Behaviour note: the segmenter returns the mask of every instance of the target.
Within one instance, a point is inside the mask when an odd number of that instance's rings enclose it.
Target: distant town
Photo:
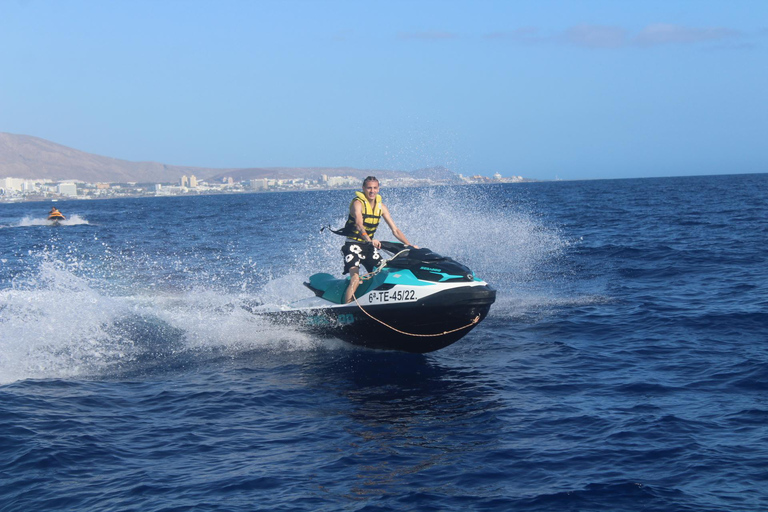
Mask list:
[[[237,181],[230,177],[213,182],[196,178],[194,175],[182,176],[177,183],[89,183],[77,180],[24,179],[10,177],[0,178],[0,202],[39,201],[54,199],[100,199],[124,197],[151,197],[290,191],[341,189],[355,189],[361,187],[361,179],[353,176],[330,176],[322,174],[316,179],[276,179],[266,178]],[[385,187],[419,187],[453,185],[512,183],[529,181],[520,176],[504,177],[497,173],[490,177],[476,175],[468,177],[458,174],[455,179],[443,180],[416,178],[381,178],[381,184]]]

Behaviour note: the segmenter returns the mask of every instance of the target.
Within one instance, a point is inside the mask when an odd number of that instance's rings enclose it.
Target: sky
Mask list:
[[[342,167],[407,170],[441,165],[465,175],[519,175],[533,179],[591,179],[768,172],[768,0],[570,0],[409,0],[285,0],[281,1],[189,0],[0,0],[0,131],[35,136],[87,152],[126,160],[218,168],[271,167]]]

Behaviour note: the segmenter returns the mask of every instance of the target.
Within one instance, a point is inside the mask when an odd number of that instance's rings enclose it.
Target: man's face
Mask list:
[[[363,189],[364,194],[369,201],[375,201],[376,196],[379,192],[379,182],[374,180],[369,180],[364,184]]]

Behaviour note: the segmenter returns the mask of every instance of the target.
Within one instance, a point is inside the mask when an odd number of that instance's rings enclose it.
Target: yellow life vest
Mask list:
[[[362,242],[365,241],[356,227],[355,219],[352,213],[352,206],[355,201],[360,201],[362,205],[363,224],[366,232],[371,239],[373,237],[381,219],[382,207],[382,196],[377,194],[375,200],[373,208],[363,193],[359,191],[355,191],[356,196],[350,204],[350,212],[345,226],[342,231],[351,239]]]

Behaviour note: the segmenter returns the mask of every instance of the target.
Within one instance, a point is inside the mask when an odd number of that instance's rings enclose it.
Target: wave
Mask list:
[[[39,226],[54,226],[54,223],[46,218],[26,216],[16,222],[0,226],[0,228],[13,228]],[[55,225],[60,226],[90,225],[90,222],[86,219],[77,214],[74,214],[59,222]]]
[[[254,350],[294,351],[338,348],[340,343],[319,341],[285,327],[275,327],[241,307],[250,296],[209,288],[193,287],[186,290],[130,293],[123,295],[109,293],[121,291],[98,279],[80,276],[62,261],[48,258],[41,262],[35,273],[14,279],[12,288],[0,290],[0,384],[29,379],[88,377],[117,375],[161,367],[167,370],[182,367],[190,361],[234,355]]]

